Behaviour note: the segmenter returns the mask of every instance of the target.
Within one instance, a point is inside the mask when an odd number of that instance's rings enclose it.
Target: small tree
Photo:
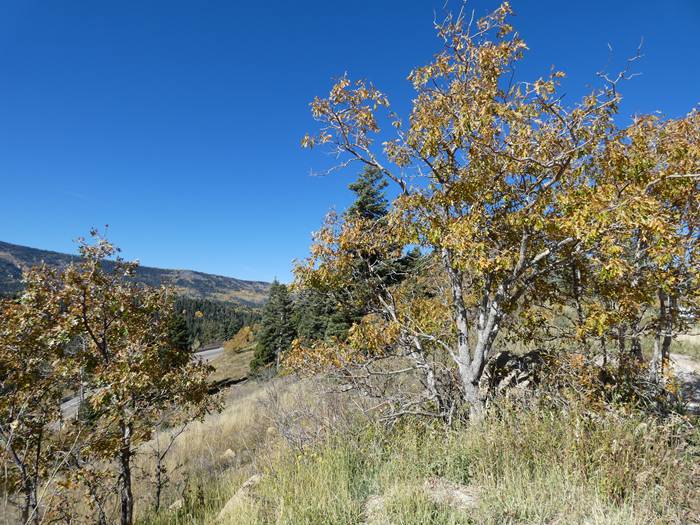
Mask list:
[[[387,215],[388,211],[388,202],[383,190],[388,186],[388,183],[380,170],[375,167],[368,166],[363,171],[355,182],[351,183],[348,187],[356,196],[355,200],[346,212],[346,216],[355,216],[370,220],[378,220]]]
[[[345,340],[352,325],[376,307],[376,295],[378,288],[397,283],[404,278],[408,269],[419,259],[420,252],[416,249],[405,255],[401,254],[401,246],[385,247],[381,250],[369,249],[369,245],[355,247],[351,255],[353,263],[348,266],[343,286],[335,286],[321,280],[300,280],[296,281],[299,336],[303,341],[310,342],[314,340]],[[349,208],[338,218],[334,213],[328,216],[329,223],[338,220],[356,224],[358,230],[364,230],[370,235],[376,236],[387,228],[388,204],[384,191],[388,184],[381,172],[374,167],[366,167],[355,181],[347,187],[355,194],[355,199]]]
[[[18,300],[5,300],[0,303],[0,464],[4,470],[3,489],[6,494],[21,495],[21,501],[17,502],[21,512],[22,523],[40,523],[43,518],[39,493],[42,484],[60,468],[62,446],[52,425],[61,419],[61,398],[66,385],[60,357],[68,341],[60,322],[60,304],[53,300],[53,271],[43,267],[25,274],[25,289]]]
[[[88,387],[87,401],[91,409],[91,430],[89,438],[82,444],[81,454],[96,459],[113,461],[117,465],[120,506],[120,522],[124,525],[132,525],[134,517],[134,498],[132,492],[132,461],[139,445],[150,439],[165,414],[186,414],[189,418],[201,416],[214,405],[208,395],[207,377],[212,368],[193,357],[188,349],[175,347],[172,343],[173,293],[167,288],[148,288],[130,281],[137,263],[127,263],[119,258],[107,269],[104,261],[116,255],[118,249],[92,231],[96,242],[91,245],[81,240],[80,250],[81,261],[66,268],[57,299],[65,308],[64,321],[83,342],[72,358],[73,366],[84,371]]]
[[[171,317],[168,328],[169,332],[169,341],[171,346],[175,349],[186,352],[190,349],[190,336],[186,320],[183,314],[178,312],[174,312]]]

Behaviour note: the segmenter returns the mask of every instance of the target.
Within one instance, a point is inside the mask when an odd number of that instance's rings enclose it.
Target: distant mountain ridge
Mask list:
[[[267,297],[270,283],[259,281],[249,281],[189,270],[164,269],[142,266],[138,266],[135,277],[137,281],[153,286],[168,284],[174,287],[178,293],[188,297],[233,302],[253,306],[261,305]],[[0,295],[14,294],[22,289],[22,272],[32,266],[43,262],[50,266],[60,268],[79,260],[78,256],[17,245],[0,241]]]

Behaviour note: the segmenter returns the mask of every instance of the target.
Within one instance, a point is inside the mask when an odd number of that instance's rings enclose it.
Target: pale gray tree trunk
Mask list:
[[[443,250],[443,259],[449,276],[453,302],[453,315],[457,330],[457,352],[453,355],[458,367],[462,390],[470,411],[470,417],[479,417],[483,412],[485,400],[481,394],[479,386],[483,371],[500,327],[500,322],[502,315],[502,304],[503,288],[499,287],[495,294],[490,291],[490,282],[485,283],[482,292],[482,298],[479,304],[474,336],[476,340],[472,348],[469,342],[469,322],[467,310],[464,301],[463,277],[462,272],[453,267],[449,251]]]
[[[662,379],[664,374],[668,367],[670,356],[670,350],[673,337],[673,323],[675,311],[677,308],[677,301],[675,297],[670,297],[662,290],[658,290],[659,309],[659,313],[655,337],[654,350],[650,367],[652,376],[658,379]]]

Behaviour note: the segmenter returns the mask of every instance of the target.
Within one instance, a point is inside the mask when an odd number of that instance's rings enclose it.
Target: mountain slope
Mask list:
[[[163,269],[141,266],[136,270],[136,280],[152,286],[167,284],[172,286],[181,294],[189,297],[225,301],[231,301],[249,305],[260,305],[266,299],[270,283],[255,281],[248,281],[189,270]],[[61,268],[78,260],[76,256],[11,244],[0,241],[0,295],[14,294],[21,289],[22,271],[32,266],[43,262],[50,266]]]

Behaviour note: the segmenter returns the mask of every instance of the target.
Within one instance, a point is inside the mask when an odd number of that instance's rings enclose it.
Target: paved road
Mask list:
[[[195,353],[195,358],[208,362],[212,361],[212,360],[220,355],[224,351],[223,347],[219,347],[210,349]]]
[[[77,413],[80,402],[80,396],[76,396],[70,399],[69,399],[61,404],[61,410],[64,418],[67,419],[73,418]],[[194,358],[208,363],[220,355],[223,351],[223,347],[218,347],[198,352],[194,354]]]

